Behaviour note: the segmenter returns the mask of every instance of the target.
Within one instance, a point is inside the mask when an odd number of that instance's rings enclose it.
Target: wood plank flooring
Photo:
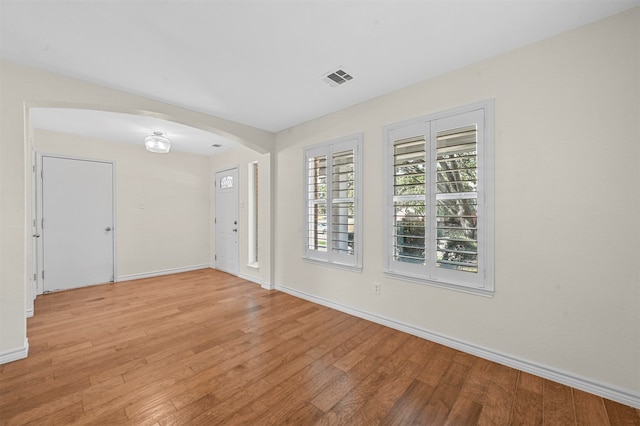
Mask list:
[[[257,285],[211,269],[80,289],[41,296],[36,300],[35,317],[28,320],[29,358],[0,366],[0,417],[2,425],[93,425],[97,424],[140,425],[288,424],[305,425],[477,425],[539,424],[556,425],[640,425],[640,410],[629,407],[467,354],[279,292],[263,290]]]

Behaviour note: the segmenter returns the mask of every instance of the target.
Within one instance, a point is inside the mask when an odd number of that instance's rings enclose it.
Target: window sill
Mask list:
[[[350,265],[344,264],[315,259],[307,257],[303,257],[303,260],[308,263],[325,266],[348,271],[362,273],[362,266]]]
[[[390,278],[436,287],[452,290],[465,293],[492,298],[495,292],[495,291],[482,288],[460,285],[451,283],[432,280],[414,276],[387,271],[385,271],[384,275]]]

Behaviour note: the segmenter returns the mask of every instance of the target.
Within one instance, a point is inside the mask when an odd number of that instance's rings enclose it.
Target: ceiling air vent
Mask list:
[[[341,68],[337,70],[329,73],[323,76],[322,80],[328,84],[332,87],[336,87],[345,83],[353,79],[353,77]]]

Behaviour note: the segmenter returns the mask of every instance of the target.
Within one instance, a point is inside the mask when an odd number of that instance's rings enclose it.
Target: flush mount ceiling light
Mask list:
[[[154,131],[152,135],[146,137],[144,142],[146,150],[150,152],[157,153],[168,153],[171,148],[171,143],[169,139],[165,137],[165,133],[161,131]]]

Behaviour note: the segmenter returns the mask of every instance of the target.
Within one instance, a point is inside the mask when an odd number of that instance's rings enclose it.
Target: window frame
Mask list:
[[[259,186],[259,164],[257,160],[248,163],[248,184],[247,207],[248,213],[247,230],[248,228],[247,237],[248,237],[247,244],[247,266],[255,269],[259,268],[259,262],[258,249],[259,245],[258,234],[258,224],[259,220],[258,216],[259,206],[258,202]]]
[[[495,290],[494,279],[494,99],[493,99],[384,126],[383,134],[383,149],[384,239],[384,273],[389,277],[491,297]],[[477,131],[477,203],[478,272],[473,273],[436,267],[436,219],[435,207],[436,203],[436,135],[440,130],[463,127],[464,123],[473,124],[472,116],[479,120]],[[425,264],[403,262],[394,260],[395,246],[394,230],[395,226],[394,182],[394,149],[395,143],[402,140],[421,136],[425,138],[425,172],[426,180],[424,197],[426,202],[425,225]]]
[[[303,260],[311,262],[345,269],[362,271],[362,183],[362,153],[363,133],[358,133],[305,147],[303,151],[303,197],[304,201],[303,216]],[[333,170],[333,155],[348,150],[353,150],[353,163],[354,167],[353,180],[354,185],[353,196],[354,211],[353,254],[348,254],[336,252],[331,249],[333,231],[332,230],[332,204],[345,200],[333,196],[332,180]],[[309,210],[311,203],[309,196],[309,160],[319,156],[327,156],[327,172],[326,197],[324,203],[326,207],[326,225],[327,251],[312,250],[309,246]]]

